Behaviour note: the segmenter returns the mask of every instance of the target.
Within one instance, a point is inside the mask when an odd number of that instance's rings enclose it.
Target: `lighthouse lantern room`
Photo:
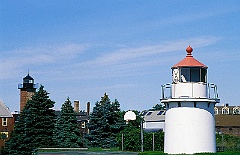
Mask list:
[[[27,76],[23,78],[23,83],[18,85],[18,89],[20,89],[20,111],[21,113],[26,104],[28,100],[31,100],[31,98],[35,93],[37,88],[37,84],[34,84],[34,80],[29,74],[29,72]]]
[[[164,151],[165,153],[174,154],[190,154],[204,152],[216,152],[215,131],[214,108],[215,104],[219,103],[220,99],[218,98],[217,89],[216,85],[207,83],[207,67],[192,56],[192,47],[188,46],[186,50],[187,56],[182,60],[178,63],[172,67],[172,84],[166,84],[162,85],[162,95],[161,102],[165,104],[167,110],[165,116],[165,128]],[[166,89],[170,89],[170,93],[167,97],[166,93]]]

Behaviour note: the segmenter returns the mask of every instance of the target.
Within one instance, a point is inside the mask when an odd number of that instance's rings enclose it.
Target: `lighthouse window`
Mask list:
[[[186,68],[188,67],[184,68],[185,67],[181,68],[181,82],[206,82],[206,69],[204,68],[192,67]]]
[[[190,68],[181,68],[181,82],[190,82]]]
[[[206,77],[207,73],[207,70],[205,68],[201,68],[201,77],[200,82],[205,82],[206,84],[207,80],[207,75]]]
[[[200,69],[198,68],[193,68],[189,69],[191,70],[190,79],[191,77],[191,82],[200,82]]]

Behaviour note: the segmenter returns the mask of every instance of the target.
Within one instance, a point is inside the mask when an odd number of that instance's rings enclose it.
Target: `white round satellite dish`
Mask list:
[[[126,112],[124,116],[124,120],[128,122],[128,121],[132,120],[136,120],[136,115],[133,111],[130,111]]]

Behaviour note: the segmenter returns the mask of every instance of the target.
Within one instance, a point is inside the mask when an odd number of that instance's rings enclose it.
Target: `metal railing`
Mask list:
[[[169,83],[161,85],[162,92],[162,96],[161,100],[162,99],[172,98],[172,85]],[[212,83],[208,83],[207,86],[208,94],[208,98],[218,99],[219,98],[218,95],[217,89],[217,85],[216,85]],[[169,91],[167,94],[167,90]]]
[[[209,98],[214,98],[214,99],[217,99],[218,98],[217,85],[216,85],[212,83],[210,84],[208,83],[208,96]],[[210,97],[213,96],[213,97]],[[212,95],[212,94],[214,94]]]
[[[162,91],[162,99],[169,98],[171,98],[172,97],[171,92],[171,85],[172,84],[169,83],[161,85]],[[168,96],[167,98],[165,94],[166,92],[165,93],[166,90],[167,89],[170,91]]]
[[[18,89],[20,89],[24,88],[24,84],[18,84]],[[38,83],[36,84],[32,84],[32,88],[33,88],[37,89],[38,87]]]

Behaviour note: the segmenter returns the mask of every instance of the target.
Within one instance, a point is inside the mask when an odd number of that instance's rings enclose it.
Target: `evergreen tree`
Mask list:
[[[6,149],[9,155],[10,154],[23,154],[27,155],[30,154],[39,147],[48,147],[53,145],[53,140],[52,142],[54,127],[55,114],[53,108],[55,102],[54,102],[50,99],[49,98],[47,91],[45,91],[43,86],[41,85],[38,91],[32,96],[32,100],[29,100],[21,113],[19,122],[15,124],[14,130],[12,135],[10,139],[6,144]]]
[[[90,115],[88,127],[90,131],[86,138],[90,141],[93,147],[97,147],[108,148],[117,146],[116,135],[118,133],[123,129],[124,123],[122,115],[120,111],[120,105],[118,101],[116,100],[112,104],[107,94],[105,93],[100,102],[96,102],[95,106],[91,115]]]
[[[11,137],[5,144],[5,150],[6,154],[13,155],[28,155],[32,154],[32,153],[34,149],[33,147],[26,143],[26,138],[25,125],[24,120],[25,116],[24,113],[25,110],[23,109],[22,113],[21,113],[19,121],[15,124],[14,129],[10,136]]]
[[[98,102],[96,102],[95,105],[94,109],[93,107],[93,112],[91,113],[89,118],[88,129],[90,130],[88,135],[86,135],[86,137],[91,143],[92,147],[99,147],[101,143],[101,133],[103,133],[104,132],[102,126],[102,119],[101,121],[102,113],[102,107],[100,103]]]
[[[76,114],[74,111],[69,98],[67,98],[67,99],[63,105],[62,104],[60,116],[57,119],[57,121],[55,125],[54,140],[57,147],[65,148],[82,147],[83,145],[82,141],[80,137],[80,133],[79,126],[77,121]]]
[[[166,109],[165,105],[164,105],[160,103],[161,104],[156,104],[156,105],[152,107],[153,108],[148,110],[155,110],[153,111],[158,110],[165,110]]]

